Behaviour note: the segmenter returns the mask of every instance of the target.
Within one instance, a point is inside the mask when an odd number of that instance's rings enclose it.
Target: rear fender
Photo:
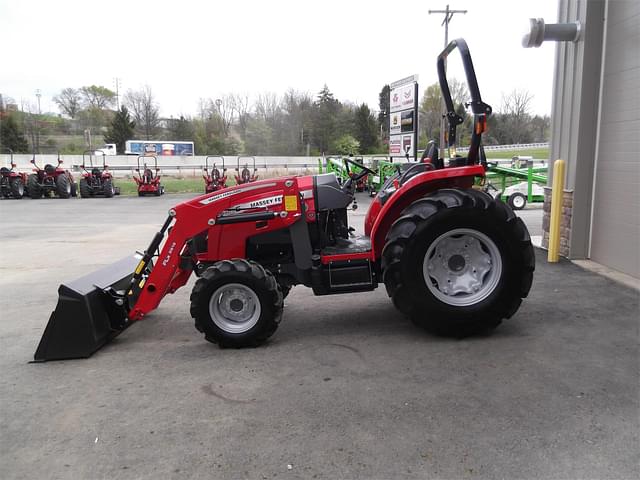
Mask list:
[[[467,189],[473,186],[475,177],[484,176],[484,167],[478,165],[465,167],[450,168],[425,172],[418,174],[411,178],[394,193],[389,198],[381,207],[377,198],[372,205],[372,209],[379,209],[375,218],[369,219],[365,233],[371,237],[371,245],[374,256],[377,260],[381,257],[387,234],[391,226],[400,215],[405,208],[418,199],[434,191],[445,188],[452,188]]]

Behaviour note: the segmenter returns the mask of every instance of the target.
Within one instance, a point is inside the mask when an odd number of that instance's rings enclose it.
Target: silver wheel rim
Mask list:
[[[257,294],[250,288],[244,284],[234,283],[230,283],[218,288],[211,297],[209,303],[209,313],[215,325],[225,332],[229,333],[238,334],[246,332],[256,325],[261,313],[261,306]]]
[[[524,207],[525,203],[525,198],[522,196],[518,195],[514,196],[514,197],[512,201],[515,208],[520,209]]]
[[[449,305],[462,307],[476,304],[487,298],[495,289],[498,284],[502,274],[502,260],[498,247],[488,236],[483,233],[472,229],[463,228],[452,230],[441,235],[433,241],[427,250],[423,262],[423,275],[428,290],[439,300]]]

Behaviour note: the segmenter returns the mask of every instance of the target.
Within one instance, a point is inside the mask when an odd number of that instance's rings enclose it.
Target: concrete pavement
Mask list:
[[[87,360],[29,364],[57,297],[57,285],[145,247],[165,217],[169,207],[186,196],[140,198],[0,201],[0,476],[5,479],[252,478],[638,478],[639,404],[638,293],[567,262],[549,266],[540,253],[533,288],[518,313],[490,336],[458,340],[438,338],[418,330],[394,309],[382,288],[370,293],[315,298],[305,287],[295,287],[287,299],[283,323],[267,346],[245,350],[222,350],[204,340],[192,325],[188,300],[192,283],[164,300],[159,309]],[[366,210],[364,196],[353,222],[359,225]]]

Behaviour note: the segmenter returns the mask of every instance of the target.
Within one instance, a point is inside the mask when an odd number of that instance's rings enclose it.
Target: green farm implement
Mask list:
[[[512,166],[505,166],[489,162],[487,166],[486,180],[485,189],[491,192],[499,193],[502,200],[509,204],[515,210],[519,210],[525,207],[527,203],[535,203],[544,201],[544,193],[543,186],[547,184],[547,165],[534,167],[533,163],[530,159],[524,168],[520,168],[519,161],[512,162]]]

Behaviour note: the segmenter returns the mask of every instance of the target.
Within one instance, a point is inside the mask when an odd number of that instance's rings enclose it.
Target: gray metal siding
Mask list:
[[[600,118],[600,127],[595,184],[591,241],[591,258],[595,261],[640,279],[640,51],[640,1],[609,0],[608,4],[607,23]]]

